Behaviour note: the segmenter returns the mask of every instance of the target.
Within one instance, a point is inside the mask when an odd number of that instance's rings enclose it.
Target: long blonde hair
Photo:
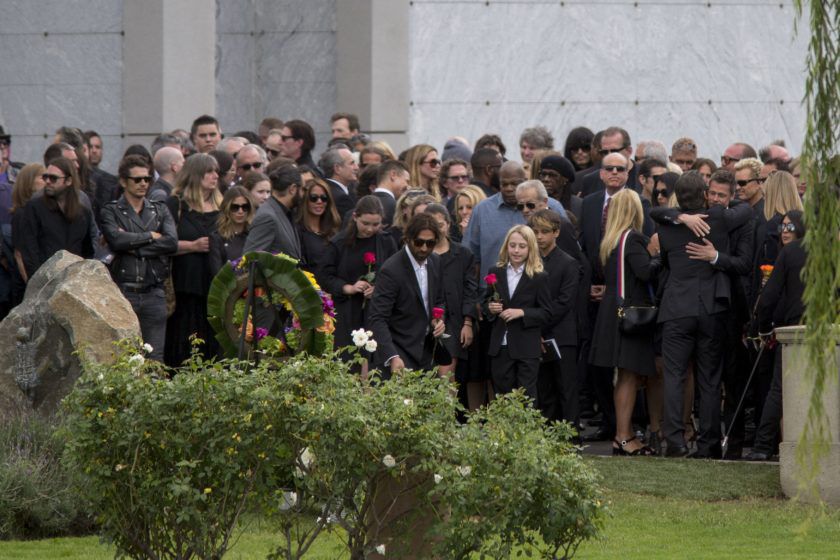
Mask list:
[[[609,204],[607,221],[604,235],[600,247],[599,256],[602,264],[605,265],[611,253],[616,247],[621,236],[627,229],[632,229],[641,233],[643,222],[643,210],[641,201],[638,195],[633,189],[624,188],[612,197]]]
[[[796,181],[794,177],[789,173],[785,171],[775,171],[766,180],[764,186],[765,201],[764,214],[766,219],[769,220],[776,214],[784,216],[788,211],[795,210],[803,211],[803,206],[798,193]]]
[[[508,244],[512,235],[516,233],[520,234],[525,240],[528,246],[528,255],[525,264],[525,273],[528,277],[532,277],[536,274],[544,271],[542,259],[540,255],[535,234],[533,230],[527,225],[514,225],[508,232],[501,247],[497,267],[504,268],[509,264]]]
[[[420,169],[425,158],[432,152],[437,152],[436,147],[426,144],[418,144],[409,148],[406,154],[405,163],[409,170],[411,186],[424,189],[438,201],[441,199],[439,186],[437,180],[428,180],[422,174]],[[424,186],[423,181],[429,181],[428,188]]]

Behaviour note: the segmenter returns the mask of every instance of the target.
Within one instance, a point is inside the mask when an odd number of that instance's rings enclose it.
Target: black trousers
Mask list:
[[[772,382],[762,409],[762,414],[756,432],[753,451],[764,453],[770,455],[775,454],[782,414],[782,353],[779,347],[775,354],[775,358]]]
[[[538,382],[539,407],[544,416],[549,420],[563,420],[569,422],[577,429],[580,413],[577,361],[577,346],[562,346],[559,347],[562,359],[540,364]]]
[[[613,394],[614,369],[595,366],[588,363],[589,351],[589,340],[587,340],[585,348],[581,347],[581,359],[578,367],[586,370],[586,380],[589,385],[593,389],[598,406],[603,416],[601,428],[609,434],[614,434],[616,422],[615,404]],[[599,302],[590,302],[587,309],[591,328],[595,326],[599,306]]]
[[[721,339],[724,332],[725,312],[709,315],[702,312],[700,316],[670,320],[663,323],[663,336],[662,349],[664,365],[664,408],[663,429],[668,446],[685,446],[683,416],[683,394],[686,371],[691,358],[695,356],[695,380],[699,398],[699,414],[700,426],[697,439],[697,455],[702,456],[720,456],[720,388],[721,370],[719,366],[722,347]]]
[[[744,437],[744,404],[736,416],[735,411],[744,392],[747,380],[752,366],[747,349],[742,342],[742,326],[734,314],[730,314],[725,321],[725,331],[721,364],[721,378],[725,391],[723,421],[729,433],[728,448],[733,451],[742,449]]]
[[[527,359],[511,359],[507,346],[502,346],[499,351],[498,355],[491,358],[491,371],[494,388],[497,393],[508,393],[517,388],[523,388],[526,395],[533,400],[535,406],[539,406],[538,391],[539,358]]]

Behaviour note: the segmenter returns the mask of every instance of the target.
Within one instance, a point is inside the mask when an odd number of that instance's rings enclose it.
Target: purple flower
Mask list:
[[[255,342],[258,342],[262,339],[268,335],[268,330],[265,328],[259,327],[255,329],[255,331],[254,338]]]

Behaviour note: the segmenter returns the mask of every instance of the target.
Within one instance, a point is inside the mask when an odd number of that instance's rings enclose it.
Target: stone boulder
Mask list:
[[[0,412],[13,414],[35,411],[44,416],[53,415],[61,401],[70,391],[81,373],[80,356],[105,364],[114,358],[114,342],[125,337],[140,337],[140,328],[135,313],[112,279],[105,265],[96,260],[86,260],[65,251],[60,251],[47,261],[29,281],[23,302],[12,310],[0,325]]]

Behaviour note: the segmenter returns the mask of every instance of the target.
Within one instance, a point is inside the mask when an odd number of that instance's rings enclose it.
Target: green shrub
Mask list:
[[[33,415],[24,417],[4,418],[0,419],[0,539],[26,539],[83,534],[92,531],[92,518],[86,513],[83,503],[71,484],[74,473],[63,468],[60,462],[65,440],[56,432],[52,423]]]

